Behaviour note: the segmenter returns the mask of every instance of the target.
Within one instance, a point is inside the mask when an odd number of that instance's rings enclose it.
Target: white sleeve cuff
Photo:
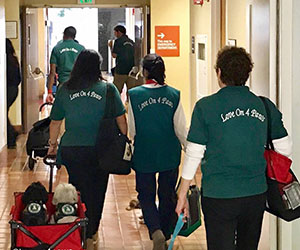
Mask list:
[[[178,106],[175,112],[173,120],[175,133],[179,140],[182,145],[183,145],[184,149],[186,148],[186,140],[188,131],[186,125],[186,119],[182,105],[180,101],[179,102]]]
[[[129,137],[133,140],[136,134],[135,123],[135,121],[133,113],[132,106],[130,101],[130,97],[129,99],[128,104],[128,125]]]
[[[207,146],[199,144],[190,142],[187,142],[187,146],[183,164],[182,176],[184,179],[191,180],[193,179],[199,165],[200,164],[205,152]]]
[[[287,157],[291,155],[292,151],[292,141],[290,136],[288,136],[278,139],[272,141],[274,146],[275,151],[283,155],[287,156]]]

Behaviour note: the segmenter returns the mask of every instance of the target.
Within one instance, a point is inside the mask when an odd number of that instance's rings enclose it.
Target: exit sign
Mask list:
[[[95,4],[95,0],[78,0],[78,4],[84,5],[87,4]]]

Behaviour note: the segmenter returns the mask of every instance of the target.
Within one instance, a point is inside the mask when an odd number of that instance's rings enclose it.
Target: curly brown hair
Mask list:
[[[226,46],[218,52],[215,68],[218,74],[218,69],[222,70],[221,71],[221,77],[220,75],[221,80],[225,85],[232,86],[243,86],[246,82],[253,67],[253,64],[250,53],[249,55],[244,48],[238,47],[232,47]]]

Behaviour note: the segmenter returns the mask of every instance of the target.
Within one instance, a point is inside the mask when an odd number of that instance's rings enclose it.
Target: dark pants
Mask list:
[[[201,200],[205,223],[208,250],[257,250],[259,239],[260,239],[261,229],[266,200],[266,193],[258,195],[240,198],[226,199],[217,199],[205,197],[202,196]]]
[[[169,239],[172,232],[177,219],[175,211],[176,205],[176,195],[175,188],[178,176],[178,168],[172,170],[161,172],[159,172],[158,181],[158,192],[159,204],[158,209],[155,202],[156,198],[156,187],[157,183],[156,178],[156,173],[146,173],[136,172],[136,189],[142,210],[145,223],[149,231],[150,237],[152,233],[159,229],[164,233],[166,239]]]
[[[83,203],[85,203],[87,209],[86,214],[89,221],[88,223],[87,238],[91,238],[98,230],[99,225],[102,214],[108,180],[109,175],[105,172],[99,169],[97,162],[96,153],[94,147],[77,147],[61,147],[61,154],[62,162],[66,167],[68,172],[69,178],[69,183],[73,184],[76,188],[81,194],[81,198]]]
[[[16,132],[14,128],[11,124],[8,115],[9,109],[16,99],[18,94],[18,86],[7,86],[7,142],[8,146],[14,146],[16,143],[16,138],[18,133]]]

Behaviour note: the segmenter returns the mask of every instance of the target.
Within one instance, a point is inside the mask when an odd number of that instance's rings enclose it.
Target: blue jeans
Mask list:
[[[140,203],[142,209],[144,220],[149,232],[150,238],[151,238],[152,233],[159,229],[163,232],[166,239],[169,239],[172,233],[177,220],[177,216],[175,212],[177,198],[176,195],[175,188],[178,176],[178,168],[158,173],[158,194],[159,204],[157,208],[155,201],[156,199],[156,185],[157,187],[156,173],[146,173],[136,172],[136,190],[138,193],[138,199]]]

